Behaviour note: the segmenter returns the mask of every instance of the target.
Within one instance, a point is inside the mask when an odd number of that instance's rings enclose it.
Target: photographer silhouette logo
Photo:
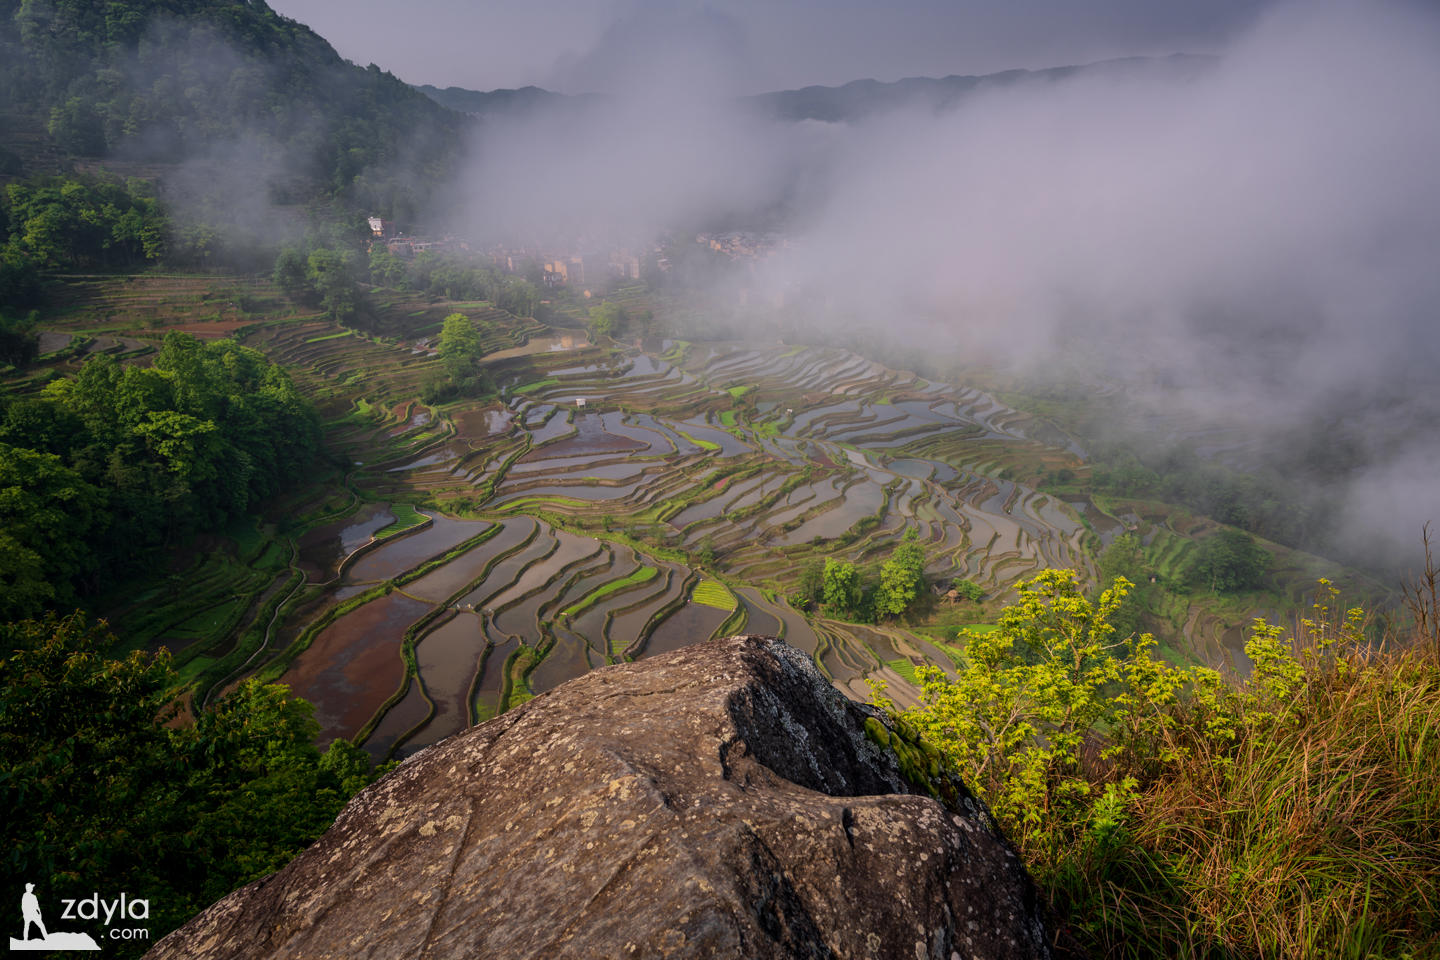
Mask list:
[[[34,894],[34,883],[26,883],[25,892],[21,898],[21,909],[23,920],[22,938],[9,938],[10,951],[74,950],[99,951],[99,947],[89,934],[57,931],[52,933],[47,932],[38,899]],[[32,932],[38,933],[38,938],[32,938]]]

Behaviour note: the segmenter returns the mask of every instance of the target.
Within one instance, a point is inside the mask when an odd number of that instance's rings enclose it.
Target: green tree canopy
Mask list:
[[[834,615],[844,617],[853,617],[858,613],[862,598],[862,590],[858,571],[853,563],[827,558],[824,565],[822,596],[824,606]]]
[[[314,305],[318,299],[307,275],[307,263],[305,255],[298,249],[287,246],[278,253],[272,276],[274,282],[286,297],[296,302]]]
[[[1254,588],[1258,585],[1271,560],[1270,554],[1249,535],[1241,531],[1226,528],[1200,542],[1191,563],[1188,576],[1191,583],[1218,592],[1232,592]]]
[[[354,256],[348,252],[321,247],[312,251],[307,258],[306,279],[319,303],[333,320],[343,323],[353,322],[360,303],[360,291],[354,275]]]
[[[450,163],[459,155],[464,121],[379,67],[362,68],[346,61],[309,28],[262,3],[239,0],[131,0],[99,3],[92,0],[5,0],[0,3],[0,101],[43,122],[62,151],[85,156],[113,155],[171,163],[210,152],[247,153],[230,164],[230,174],[202,188],[223,190],[239,177],[254,176],[244,187],[286,203],[338,198],[364,210],[402,218],[412,215],[434,186],[449,179]],[[211,218],[233,231],[237,224]]]
[[[925,586],[924,568],[925,557],[915,528],[910,527],[889,558],[881,567],[879,588],[875,598],[876,612],[882,616],[898,616],[904,614],[920,596]]]
[[[622,329],[626,320],[626,314],[620,306],[607,299],[598,304],[590,307],[587,325],[592,341],[617,335]]]
[[[472,320],[464,314],[456,312],[444,318],[438,342],[438,352],[442,362],[453,382],[459,383],[473,373],[475,364],[482,356],[479,335]]]
[[[42,268],[94,268],[131,267],[158,260],[166,250],[169,222],[148,184],[138,180],[123,181],[109,176],[71,177],[50,176],[10,184],[6,189],[9,257],[27,259]]]
[[[1127,601],[1112,614],[1112,622],[1119,636],[1127,636],[1139,630],[1142,615],[1152,593],[1150,581],[1152,571],[1145,557],[1144,548],[1138,537],[1129,532],[1116,537],[1102,552],[1098,558],[1099,590],[1108,589],[1121,578],[1135,585]]]
[[[152,901],[152,933],[161,935],[235,888],[279,868],[327,828],[348,798],[374,776],[368,757],[343,739],[322,755],[313,742],[318,729],[309,704],[290,697],[285,687],[249,681],[189,725],[173,723],[172,697],[178,681],[167,654],[132,653],[120,661],[105,656],[115,639],[77,615],[0,625],[0,801],[8,813],[0,824],[0,839],[11,875],[35,878],[43,899],[87,895],[99,880]]]
[[[811,558],[802,566],[797,585],[797,595],[807,602],[818,604],[823,601],[824,591],[824,579],[825,561],[819,558]]]
[[[188,335],[171,333],[148,367],[124,366],[105,353],[88,360],[76,376],[51,382],[38,397],[8,399],[0,413],[0,518],[13,545],[0,572],[7,589],[0,598],[0,616],[35,615],[47,599],[67,604],[144,559],[148,549],[168,545],[200,527],[211,527],[245,511],[302,475],[318,446],[318,420],[285,373],[255,351],[230,341],[203,343]]]

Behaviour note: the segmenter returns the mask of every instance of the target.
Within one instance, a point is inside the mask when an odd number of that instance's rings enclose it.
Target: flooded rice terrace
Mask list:
[[[599,666],[666,652],[728,632],[780,635],[810,656],[844,693],[863,700],[869,679],[885,680],[898,703],[914,702],[913,669],[928,662],[951,669],[946,650],[896,625],[866,627],[811,618],[786,602],[805,561],[830,556],[875,563],[910,529],[918,535],[934,583],[964,576],[995,592],[1045,566],[1086,567],[1080,506],[1055,501],[1001,475],[1006,451],[1022,447],[1032,457],[1074,462],[1064,444],[1033,441],[1028,419],[982,393],[922,381],[842,350],[737,344],[666,344],[665,354],[599,351],[564,333],[492,357],[504,401],[435,415],[417,407],[400,432],[430,430],[405,456],[358,470],[393,493],[391,502],[361,502],[349,515],[310,530],[299,539],[299,567],[322,594],[292,631],[304,639],[281,679],[315,704],[324,740],[356,736],[375,757],[405,755]],[[383,538],[407,492],[409,502],[464,497],[470,520],[425,508],[426,523]]]

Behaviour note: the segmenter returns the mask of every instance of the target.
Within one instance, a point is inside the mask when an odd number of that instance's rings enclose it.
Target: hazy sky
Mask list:
[[[672,37],[677,30],[702,33],[723,51],[736,76],[737,92],[750,93],[871,77],[883,80],[1053,66],[1122,56],[1215,51],[1271,4],[1258,0],[1095,0],[897,0],[883,4],[867,0],[552,0],[540,4],[527,0],[409,0],[269,0],[274,10],[312,26],[346,57],[363,65],[372,61],[411,82],[485,90],[533,84],[571,94],[604,89],[622,60],[648,56],[657,37]]]

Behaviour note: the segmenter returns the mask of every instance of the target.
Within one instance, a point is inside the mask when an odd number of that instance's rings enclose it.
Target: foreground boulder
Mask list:
[[[600,669],[418,754],[349,803],[329,832],[281,871],[233,893],[155,945],[148,958],[608,958],[617,957],[772,958],[974,958],[1047,956],[1046,938],[1029,878],[983,808],[954,778],[925,771],[924,757],[904,742],[905,774],[893,748],[875,745],[896,735],[832,689],[804,654],[773,638],[730,637],[640,662]]]

